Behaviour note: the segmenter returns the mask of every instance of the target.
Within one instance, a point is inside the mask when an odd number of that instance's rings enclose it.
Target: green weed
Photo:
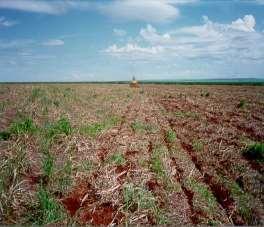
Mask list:
[[[164,155],[166,151],[164,147],[161,146],[160,148],[159,146],[155,148],[152,154],[150,162],[150,168],[157,176],[159,178],[162,180],[167,189],[168,190],[170,191],[175,189],[175,185],[171,183],[171,181],[166,171],[162,160]]]
[[[166,140],[170,143],[171,143],[175,142],[176,138],[176,136],[175,132],[171,129],[169,129],[166,133]]]
[[[40,187],[37,193],[38,203],[31,215],[30,220],[31,221],[35,224],[41,225],[45,225],[55,223],[63,219],[65,216],[63,208],[60,205],[50,194],[45,188],[41,187]]]
[[[134,132],[141,133],[143,133],[145,131],[150,132],[152,133],[157,131],[157,127],[156,127],[153,125],[148,124],[138,121],[134,121],[133,123],[132,121],[131,128],[132,128]]]
[[[47,177],[45,178],[50,179],[53,174],[54,170],[54,157],[49,153],[44,153],[44,156],[42,160],[42,169],[44,177]]]
[[[29,97],[30,101],[34,102],[36,99],[41,97],[45,95],[45,91],[43,89],[39,88],[33,88],[31,92],[30,99]]]
[[[246,101],[244,100],[240,100],[240,101],[237,106],[237,108],[244,108],[246,104]]]
[[[65,98],[69,98],[73,95],[74,91],[72,88],[67,88],[63,90],[63,95]]]
[[[210,95],[210,93],[208,92],[202,92],[201,95],[203,97],[209,97]]]
[[[58,100],[54,100],[53,103],[56,107],[59,107],[60,103]]]
[[[231,193],[231,195],[235,200],[237,204],[239,212],[245,220],[247,220],[248,223],[252,223],[252,217],[251,202],[251,198],[250,194],[247,193],[242,190],[236,182],[228,179],[224,177],[222,177],[222,179],[225,185],[230,189]]]
[[[6,107],[6,103],[4,102],[0,102],[0,113],[4,112]]]
[[[31,118],[22,118],[12,123],[9,130],[11,134],[19,135],[24,134],[34,134],[35,131],[36,133],[37,128],[36,126]]]
[[[165,173],[164,167],[162,162],[162,158],[164,154],[164,151],[160,148],[155,148],[152,154],[150,163],[151,167],[151,170],[156,173],[158,177],[163,178],[166,176],[166,171]]]
[[[66,135],[70,135],[72,131],[72,128],[70,123],[68,119],[64,117],[61,117],[57,122],[50,124],[49,123],[45,129],[46,135],[47,138],[51,139],[57,136],[58,135],[62,134]]]
[[[149,124],[145,124],[145,130],[150,133],[154,133],[158,131],[158,127],[155,125]]]
[[[118,153],[114,153],[113,155],[109,157],[108,161],[115,164],[116,165],[121,165],[125,164],[126,161],[123,155],[124,154]]]
[[[11,137],[11,133],[7,131],[1,131],[0,134],[0,140],[7,140]]]
[[[258,162],[263,163],[264,161],[264,143],[256,143],[249,145],[246,150],[245,150],[242,152],[245,157],[251,160],[256,160]]]
[[[120,122],[120,118],[116,116],[112,116],[107,118],[102,122],[91,123],[91,124],[84,126],[80,128],[80,133],[86,135],[88,135],[92,137],[96,137],[97,136],[105,130],[106,130],[116,125]]]
[[[127,184],[124,186],[123,193],[124,199],[125,209],[128,210],[131,208],[142,209],[156,209],[155,199],[151,192],[139,187],[136,187],[132,184]]]
[[[145,125],[141,122],[137,121],[133,121],[135,122],[132,122],[131,127],[133,130],[133,131],[138,132],[143,132],[145,129]]]
[[[203,201],[206,202],[207,206],[208,212],[214,212],[214,210],[217,206],[217,202],[216,199],[212,193],[205,185],[201,183],[196,181],[196,180],[192,178],[188,178],[187,182],[185,183],[195,192],[196,192]]]
[[[165,224],[169,223],[167,218],[164,214],[159,208],[156,204],[156,200],[152,193],[144,188],[138,187],[132,184],[126,184],[123,189],[124,206],[125,210],[133,212],[137,210],[150,210],[154,215],[157,221],[157,224]]]
[[[105,128],[104,124],[102,123],[100,123],[96,122],[98,123],[93,123],[86,126],[81,127],[80,129],[80,133],[86,135],[90,135],[88,136],[94,137],[98,136]]]
[[[199,152],[203,151],[204,147],[204,143],[200,140],[195,140],[192,142],[192,146],[195,151]]]

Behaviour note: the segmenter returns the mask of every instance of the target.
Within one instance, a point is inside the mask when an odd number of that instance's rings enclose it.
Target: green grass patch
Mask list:
[[[15,121],[10,125],[9,132],[12,134],[18,135],[27,134],[33,134],[37,131],[37,127],[34,123],[32,119],[28,117],[24,117],[26,118],[22,118]]]
[[[37,196],[38,202],[33,209],[33,210],[29,216],[30,216],[29,221],[33,223],[34,224],[40,225],[44,225],[56,223],[64,219],[65,217],[66,216],[62,207],[51,195],[45,188],[41,187],[40,187],[37,192]]]
[[[81,134],[90,136],[91,137],[96,137],[103,132],[103,131],[113,127],[114,126],[115,126],[121,121],[119,117],[115,116],[110,116],[112,117],[105,118],[107,119],[101,122],[97,122],[89,124],[80,128],[80,130],[79,130]]]
[[[0,134],[0,140],[2,140],[6,141],[7,140],[11,137],[11,133],[7,131],[1,131]]]
[[[139,133],[144,133],[146,131],[152,133],[156,132],[158,130],[156,126],[154,125],[149,124],[139,121],[135,121],[131,123],[131,128],[132,128],[134,132]]]
[[[121,165],[125,164],[126,160],[123,155],[124,154],[119,153],[115,153],[109,157],[108,162],[110,162],[116,165]]]
[[[0,113],[4,112],[6,108],[6,102],[0,102]]]
[[[257,161],[258,162],[263,163],[264,161],[264,143],[255,143],[250,145],[242,152],[244,156],[248,159]]]
[[[69,98],[73,96],[74,94],[74,90],[71,88],[65,88],[62,92],[64,97],[67,98]]]
[[[209,97],[210,95],[210,93],[206,91],[205,91],[201,93],[201,96],[204,97]]]
[[[137,121],[133,121],[135,122],[132,122],[131,127],[133,130],[133,131],[138,132],[143,132],[145,129],[145,125],[141,122]]]
[[[50,179],[53,174],[54,170],[54,157],[48,152],[43,154],[44,156],[42,160],[42,169],[44,177],[47,177],[45,178]]]
[[[171,143],[175,142],[176,138],[176,136],[175,132],[171,129],[169,129],[166,133],[166,140],[170,143]]]
[[[210,190],[203,184],[199,182],[192,178],[188,178],[186,182],[186,183],[192,190],[198,194],[200,199],[206,203],[206,211],[210,213],[213,213],[215,208],[217,207],[217,203],[216,199]]]
[[[45,90],[44,90],[40,88],[34,87],[31,92],[31,94],[29,98],[31,102],[32,100],[32,102],[36,101],[36,99],[40,98],[44,96],[45,96]]]
[[[228,179],[224,177],[222,177],[222,179],[225,185],[230,189],[231,195],[235,200],[238,207],[239,212],[242,216],[247,222],[248,223],[252,223],[252,219],[251,198],[250,194],[247,193],[242,190],[236,182]]]
[[[176,189],[174,184],[172,184],[171,180],[168,175],[164,166],[163,162],[163,158],[167,149],[162,146],[157,146],[153,151],[150,161],[150,168],[157,176],[164,184],[169,191]]]
[[[84,126],[80,128],[80,133],[84,135],[88,135],[92,137],[95,137],[99,135],[105,128],[105,126],[103,122],[102,123],[98,122],[94,123],[92,123],[88,125]]]
[[[167,175],[166,174],[163,164],[162,159],[164,155],[164,152],[163,147],[159,147],[155,148],[152,154],[150,162],[150,166],[152,171],[156,173],[158,177],[163,178]]]
[[[125,210],[128,211],[133,212],[139,210],[149,210],[154,216],[156,218],[157,224],[167,224],[168,220],[165,214],[159,208],[156,203],[158,203],[157,202],[153,194],[149,191],[141,187],[136,187],[135,185],[131,184],[125,184],[123,188],[123,192],[124,206]]]
[[[246,105],[246,101],[244,100],[239,100],[241,101],[237,104],[237,108],[244,108]]]
[[[204,145],[203,141],[199,140],[195,140],[192,142],[192,146],[195,151],[199,152],[203,151],[204,147]]]
[[[51,139],[57,136],[62,134],[67,136],[71,134],[72,130],[72,128],[70,122],[67,117],[62,117],[56,122],[45,125],[47,126],[44,129],[45,134],[48,139]]]
[[[156,208],[156,206],[155,202],[156,202],[155,198],[151,192],[146,190],[143,188],[134,186],[133,184],[127,184],[124,186],[123,193],[125,209],[128,210],[131,208],[134,209],[151,209]]]

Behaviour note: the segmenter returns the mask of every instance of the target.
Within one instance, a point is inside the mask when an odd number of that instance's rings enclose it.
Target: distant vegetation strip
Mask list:
[[[142,80],[138,82],[141,84],[164,84],[169,85],[167,84],[192,85],[245,85],[260,86],[264,86],[264,80],[251,80],[253,81],[247,80],[199,80],[179,81],[174,80],[176,81],[170,80],[172,81],[166,80]],[[73,82],[65,81],[56,81],[50,82],[46,81],[40,82],[33,82],[27,81],[29,82],[0,82],[0,84],[128,84],[131,82],[129,81],[77,81]]]

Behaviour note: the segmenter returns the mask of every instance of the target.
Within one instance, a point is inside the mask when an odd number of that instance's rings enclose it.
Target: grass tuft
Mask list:
[[[19,135],[26,134],[34,134],[35,131],[36,133],[37,128],[32,119],[28,117],[27,118],[23,118],[16,121],[12,123],[9,130],[11,134]]]
[[[157,127],[154,125],[147,124],[143,122],[138,121],[134,121],[133,123],[132,121],[131,127],[134,132],[139,133],[144,133],[145,131],[150,133],[154,133],[157,132]]]
[[[34,102],[35,100],[45,95],[45,91],[43,89],[34,87],[31,92],[30,98],[29,96],[30,101]]]
[[[244,192],[236,182],[231,180],[224,177],[222,177],[222,179],[224,183],[230,190],[232,197],[235,199],[239,212],[242,216],[247,222],[248,223],[252,223],[252,212],[251,205],[252,207],[251,200],[251,195],[246,192]]]
[[[264,161],[264,143],[257,143],[250,145],[247,149],[243,151],[243,155],[247,158],[251,160],[256,160],[258,162],[263,163]]]
[[[201,199],[205,202],[206,202],[206,206],[207,205],[205,209],[210,213],[213,213],[215,208],[217,207],[217,203],[216,199],[210,190],[203,184],[199,182],[192,178],[188,178],[187,182],[186,182],[189,187],[198,194]]]
[[[70,123],[68,119],[64,117],[62,117],[56,122],[48,125],[46,129],[46,137],[49,139],[51,139],[57,136],[58,135],[62,134],[66,135],[70,135],[72,131],[72,128]]]
[[[241,101],[237,104],[237,108],[244,108],[246,104],[246,101],[244,100],[239,100]]]
[[[91,124],[84,126],[80,128],[80,133],[84,135],[87,135],[94,138],[95,137],[96,137],[103,132],[103,131],[108,129],[116,125],[120,122],[120,118],[116,116],[112,116],[110,117],[109,117],[105,120],[102,122],[91,123]]]
[[[65,217],[62,206],[53,198],[52,197],[49,192],[47,192],[45,188],[41,187],[40,187],[37,193],[38,203],[33,212],[30,216],[30,221],[34,223],[34,224],[43,225],[55,223],[61,220]]]
[[[195,140],[192,142],[192,146],[195,151],[199,152],[203,151],[204,147],[204,143],[200,140]]]
[[[44,153],[44,156],[42,160],[42,169],[44,178],[48,180],[51,179],[52,174],[53,176],[54,166],[54,157],[48,152],[49,153]]]
[[[140,187],[136,187],[136,186],[130,183],[131,184],[125,184],[123,189],[124,207],[126,211],[130,211],[133,212],[137,210],[149,210],[155,217],[158,225],[159,224],[164,224],[168,223],[168,219],[167,218],[159,208],[156,203],[158,203],[157,202],[153,194],[149,191],[145,189]]]
[[[166,134],[166,139],[169,143],[173,143],[176,139],[176,135],[174,131],[171,129],[167,131]]]
[[[151,159],[151,163],[150,161],[151,166],[151,170],[156,173],[158,177],[163,178],[166,176],[166,171],[165,173],[164,167],[162,162],[162,158],[164,151],[163,152],[162,148],[155,148],[152,154]]]
[[[123,155],[124,154],[118,153],[117,153],[113,154],[113,155],[109,157],[108,161],[110,161],[110,162],[115,164],[116,165],[121,165],[125,164],[126,160]]]
[[[0,140],[5,140],[5,141],[9,139],[11,137],[11,133],[7,131],[1,131],[0,134]]]

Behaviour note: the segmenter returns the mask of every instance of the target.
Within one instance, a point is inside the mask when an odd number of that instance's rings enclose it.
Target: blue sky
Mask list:
[[[140,0],[88,0],[84,1],[76,0],[0,0],[0,81],[84,81],[107,80],[128,80],[134,75],[139,79],[184,79],[253,77],[264,79],[264,0]]]

